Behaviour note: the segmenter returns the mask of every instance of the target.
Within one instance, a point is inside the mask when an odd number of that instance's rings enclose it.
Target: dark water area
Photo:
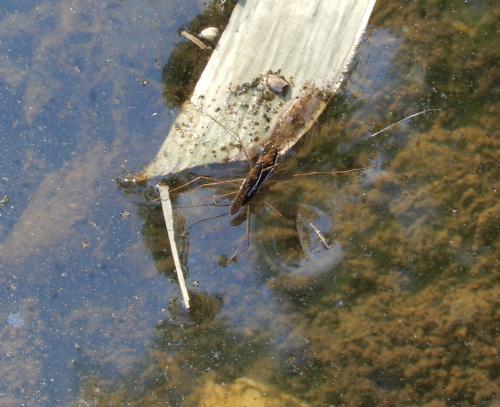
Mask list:
[[[177,114],[176,103],[165,98],[182,95],[182,87],[169,83],[172,94],[165,90],[166,71],[184,40],[178,33],[208,7],[200,1],[25,1],[0,5],[0,163],[0,406],[106,405],[389,406],[493,406],[498,404],[498,330],[500,289],[498,285],[499,203],[497,196],[500,157],[499,46],[500,9],[494,1],[378,1],[348,80],[314,127],[295,148],[251,206],[249,248],[227,264],[238,243],[246,240],[246,220],[229,217],[227,206],[193,205],[231,190],[232,186],[186,192],[173,199],[181,254],[193,303],[191,313],[183,308],[160,207],[151,190],[123,191],[114,179],[141,170],[155,155]],[[439,108],[372,138],[368,135],[417,111]],[[310,171],[343,171],[371,167],[335,175],[296,176]],[[326,248],[315,229],[320,230],[330,245]],[[227,169],[217,167],[218,175],[228,177]]]

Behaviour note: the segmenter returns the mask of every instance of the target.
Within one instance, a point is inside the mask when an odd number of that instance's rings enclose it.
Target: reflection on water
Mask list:
[[[231,264],[224,262],[240,242],[246,243],[246,222],[229,218],[226,198],[212,206],[212,195],[230,192],[233,187],[186,191],[175,198],[177,232],[194,308],[189,313],[182,308],[159,203],[145,191],[119,191],[113,179],[144,166],[162,142],[174,115],[163,98],[164,90],[180,95],[176,87],[164,88],[161,81],[176,45],[184,41],[176,33],[201,12],[199,2],[89,2],[45,1],[3,8],[0,15],[2,92],[0,197],[9,197],[0,207],[0,260],[2,320],[0,326],[0,405],[201,405],[329,405],[487,405],[497,397],[498,363],[497,288],[494,270],[498,269],[498,88],[498,45],[495,37],[500,13],[493,2],[378,2],[350,79],[317,124],[288,157],[250,209],[250,246]],[[366,136],[409,114],[431,107],[441,109],[371,139]],[[293,177],[298,173],[372,167],[378,167],[336,175]],[[218,167],[210,170],[217,176],[240,176],[242,171]],[[206,198],[208,206],[193,205]]]

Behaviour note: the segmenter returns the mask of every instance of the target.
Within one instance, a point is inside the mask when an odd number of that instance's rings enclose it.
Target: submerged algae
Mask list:
[[[338,203],[336,235],[347,253],[340,270],[331,271],[329,278],[338,277],[338,285],[317,290],[316,303],[296,312],[294,320],[310,343],[306,353],[320,368],[320,379],[314,383],[299,383],[293,377],[279,379],[314,402],[354,405],[382,405],[421,404],[435,400],[447,400],[453,403],[481,404],[495,398],[495,383],[498,364],[498,310],[499,288],[494,284],[498,261],[495,254],[498,248],[499,209],[495,186],[498,175],[495,165],[499,142],[486,131],[478,128],[460,128],[451,132],[436,127],[425,133],[419,134],[394,158],[386,172],[368,190],[361,184],[355,183],[339,189],[338,193],[352,197],[352,202]],[[296,296],[301,292],[291,291],[284,276],[285,281],[272,287],[283,294]],[[340,298],[349,305],[341,309],[334,307]]]

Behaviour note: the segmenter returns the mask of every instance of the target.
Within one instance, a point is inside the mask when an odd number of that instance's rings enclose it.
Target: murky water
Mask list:
[[[498,37],[500,10],[492,1],[378,1],[350,80],[314,128],[295,149],[251,208],[249,248],[237,257],[237,263],[225,264],[239,242],[245,240],[246,225],[225,215],[229,208],[208,206],[185,207],[228,189],[184,193],[175,200],[177,223],[184,236],[181,247],[194,307],[190,315],[182,308],[160,207],[141,191],[125,192],[116,187],[115,178],[142,168],[153,157],[175,117],[175,103],[165,101],[162,81],[174,48],[183,41],[177,32],[205,9],[201,1],[28,1],[5,3],[0,9],[1,132],[0,227],[0,406],[103,405],[222,405],[483,406],[498,404],[498,265],[499,94]],[[428,108],[441,109],[371,139],[367,135],[409,114]],[[378,167],[347,174],[293,177],[301,172],[346,170],[370,166]],[[310,224],[321,231],[331,246],[327,250]]]

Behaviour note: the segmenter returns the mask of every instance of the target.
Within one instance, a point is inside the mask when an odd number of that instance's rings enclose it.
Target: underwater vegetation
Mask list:
[[[315,363],[318,377],[312,384],[309,380],[281,376],[277,380],[316,404],[383,405],[419,404],[439,400],[444,404],[477,405],[495,398],[498,369],[498,297],[500,289],[497,284],[499,215],[496,187],[499,140],[480,128],[458,128],[452,131],[433,126],[429,131],[417,134],[368,188],[357,182],[337,189],[336,195],[349,197],[347,201],[335,197],[334,229],[330,234],[342,247],[345,254],[340,266],[318,278],[300,279],[299,286],[293,276],[279,275],[271,284],[272,288],[297,305],[292,319],[309,344],[304,356]],[[310,300],[312,290],[317,298]]]

